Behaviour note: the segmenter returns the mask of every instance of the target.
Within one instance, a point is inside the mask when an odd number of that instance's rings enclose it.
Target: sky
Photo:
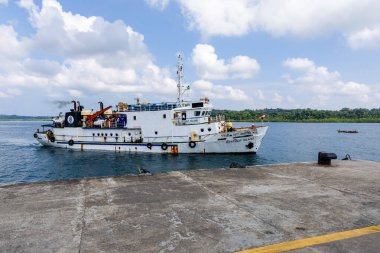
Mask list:
[[[184,99],[196,101],[203,97],[208,97],[216,109],[311,108],[338,110],[342,108],[380,108],[380,1],[376,0],[203,0],[81,0],[0,0],[0,114],[37,115],[52,115],[68,110],[69,106],[60,107],[63,101],[79,100],[87,109],[98,109],[97,101],[103,101],[105,105],[114,105],[121,101],[131,104],[138,98],[144,102],[176,102],[176,54],[181,53],[184,58],[184,82],[192,87]]]

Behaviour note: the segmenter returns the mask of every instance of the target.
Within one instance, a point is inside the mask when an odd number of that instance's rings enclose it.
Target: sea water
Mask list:
[[[123,153],[108,151],[77,151],[66,149],[43,147],[34,139],[33,134],[45,122],[23,122],[0,122],[0,184],[5,184],[19,182],[29,182],[104,176],[125,175],[129,174],[136,175],[139,168],[143,168],[153,173],[182,170],[228,168],[232,162],[246,166],[251,165],[274,164],[279,163],[316,161],[318,151],[335,152],[340,160],[348,154],[354,159],[380,161],[380,124],[354,123],[266,123],[270,127],[257,154],[184,154],[176,155]],[[358,130],[357,134],[336,133],[338,129],[345,130]],[[252,123],[234,123],[234,126],[250,126]]]

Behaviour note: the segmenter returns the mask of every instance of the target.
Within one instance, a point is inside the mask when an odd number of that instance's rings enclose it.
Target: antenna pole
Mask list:
[[[179,106],[180,106],[182,102],[181,101],[182,87],[182,83],[181,82],[183,78],[183,70],[182,55],[179,53],[177,57],[177,102]]]

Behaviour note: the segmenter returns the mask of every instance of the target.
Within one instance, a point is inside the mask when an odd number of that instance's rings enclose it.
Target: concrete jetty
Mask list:
[[[259,166],[235,169],[196,170],[157,174],[150,176],[129,176],[97,178],[0,186],[0,252],[232,252],[284,242],[378,225],[380,224],[380,163],[366,161],[333,161],[332,166],[321,166],[314,163],[300,163]],[[291,252],[380,252],[380,232],[297,249]]]

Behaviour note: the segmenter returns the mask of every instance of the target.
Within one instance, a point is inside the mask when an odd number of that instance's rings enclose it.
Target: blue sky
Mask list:
[[[185,80],[192,87],[187,99],[197,100],[206,95],[217,109],[299,108],[340,109],[344,107],[357,108],[379,108],[380,94],[380,15],[380,2],[376,0],[355,1],[351,0],[285,0],[281,1],[271,0],[132,0],[83,0],[79,1],[47,0],[38,1],[26,0],[17,1],[0,0],[0,114],[41,115],[52,115],[69,108],[57,108],[57,101],[80,100],[85,107],[96,109],[98,100],[113,106],[120,101],[133,103],[136,97],[148,102],[176,101],[175,65],[177,52],[182,52],[184,56]]]

